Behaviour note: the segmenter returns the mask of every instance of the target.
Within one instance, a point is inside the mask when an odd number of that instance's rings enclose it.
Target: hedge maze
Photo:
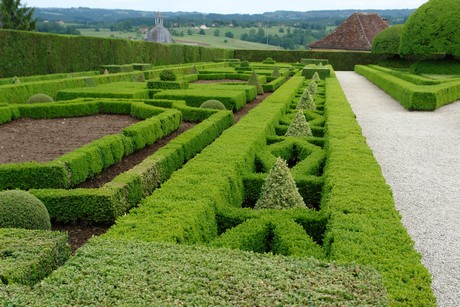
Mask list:
[[[430,277],[401,222],[388,187],[330,65],[325,61],[288,64],[266,59],[264,63],[233,60],[159,67],[139,64],[103,66],[101,72],[31,79],[0,86],[0,122],[5,123],[22,117],[47,118],[70,116],[88,116],[101,113],[128,114],[141,120],[118,134],[104,137],[47,163],[32,162],[0,165],[0,190],[17,189],[28,190],[45,204],[52,220],[67,223],[115,223],[106,233],[92,239],[65,263],[70,251],[62,246],[63,234],[40,232],[53,248],[39,248],[44,253],[35,253],[38,238],[31,231],[0,228],[0,303],[15,305],[146,305],[157,304],[220,305],[224,304],[287,305],[435,305],[435,298],[430,287]],[[196,126],[180,135],[136,166],[98,189],[73,188],[135,151],[155,142],[178,128],[182,121],[196,122]],[[285,162],[303,203],[301,208],[259,209],[255,207],[271,171],[280,158]],[[234,125],[232,111],[238,111],[262,93],[273,93]],[[54,97],[55,102],[27,104],[28,95],[44,93]],[[311,135],[299,136],[287,132],[297,120],[306,121],[295,129],[309,128]],[[221,101],[227,110],[200,108],[202,103],[212,99]],[[159,73],[165,69],[172,70],[178,77],[174,80],[162,80]],[[33,267],[35,279],[27,279],[31,260],[41,264]],[[196,80],[219,80],[219,83],[200,83]],[[250,80],[254,71],[260,88]]]

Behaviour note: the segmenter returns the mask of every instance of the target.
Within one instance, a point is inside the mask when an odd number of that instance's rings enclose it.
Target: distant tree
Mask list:
[[[206,35],[206,33],[204,29],[200,29],[199,34],[202,35]]]
[[[193,35],[193,30],[189,29],[187,31],[188,36],[189,35]]]
[[[234,38],[234,34],[230,31],[229,31],[225,33],[225,37],[230,38]]]
[[[400,55],[427,56],[437,54],[444,54],[448,56],[460,56],[460,37],[459,33],[460,25],[460,19],[458,14],[460,11],[460,1],[456,0],[431,0],[418,8],[408,19],[403,29],[401,36]]]
[[[285,31],[283,27],[280,27],[279,29],[279,33],[284,33]]]
[[[221,30],[218,29],[214,30],[213,34],[214,32],[214,36],[218,37],[219,35],[220,37],[220,31]]]
[[[373,41],[372,46],[372,53],[378,54],[397,55],[399,54],[399,50],[401,34],[404,25],[394,25],[382,31],[376,35]]]
[[[32,18],[35,9],[26,7],[20,3],[20,0],[1,0],[0,7],[0,27],[6,29],[12,29],[19,30],[32,31],[36,29],[37,20]]]

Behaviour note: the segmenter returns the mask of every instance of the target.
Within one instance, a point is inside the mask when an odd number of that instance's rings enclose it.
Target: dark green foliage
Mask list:
[[[306,58],[302,58],[300,62],[304,64],[323,65],[328,65],[329,63],[330,62],[326,59],[320,59]]]
[[[402,104],[407,110],[432,111],[442,106],[458,100],[460,97],[460,81],[446,82],[430,86],[413,84],[411,79],[405,78],[406,80],[399,78],[399,74],[388,73],[388,70],[376,69],[373,67],[357,65],[355,69],[357,73],[361,74],[381,88]]]
[[[50,217],[46,208],[42,202],[33,195],[25,191],[15,190],[8,191],[4,191],[0,192],[0,228],[22,228],[29,229],[50,230],[51,228]]]
[[[303,136],[312,136],[312,132],[310,126],[306,120],[305,116],[303,112],[303,109],[299,109],[296,113],[296,115],[294,118],[285,135],[286,136],[302,137]]]
[[[456,56],[460,56],[460,37],[459,33],[460,25],[460,19],[458,15],[460,11],[460,2],[456,0],[431,0],[421,6],[410,16],[405,25],[401,35],[401,43],[399,53],[404,56],[410,55],[419,56],[426,56],[442,54]]]
[[[31,286],[41,280],[66,261],[70,255],[70,248],[67,243],[68,236],[66,233],[53,231],[14,229],[0,228],[0,285],[5,284],[9,285],[18,283]]]
[[[51,73],[97,70],[102,63],[118,64],[135,63],[151,63],[157,67],[161,65],[206,62],[210,62],[215,58],[233,58],[233,50],[217,49],[189,46],[157,44],[148,42],[78,36],[70,36],[7,30],[0,30],[0,55],[0,65],[2,69],[0,77],[6,77],[36,75],[42,75]],[[108,77],[119,74],[109,74]],[[150,76],[146,79],[154,78]]]
[[[271,57],[267,57],[266,59],[261,62],[264,64],[276,64],[276,63]]]
[[[260,197],[254,207],[254,209],[280,209],[301,208],[305,208],[305,205],[301,196],[298,191],[293,177],[285,161],[278,157],[275,163],[264,183]]]
[[[34,31],[36,28],[36,19],[33,19],[34,10],[33,8],[29,8],[22,4],[20,0],[2,0],[0,3],[0,28],[7,29],[11,29],[29,31]]]
[[[404,25],[398,24],[399,25],[394,25],[382,31],[376,35],[372,43],[372,53],[377,54],[394,55],[398,55],[399,51],[401,36],[403,29]]]
[[[97,238],[80,250],[77,256],[71,259],[67,265],[31,290],[19,294],[20,290],[8,297],[6,301],[19,306],[38,305],[42,306],[75,305],[76,301],[74,290],[78,289],[78,305],[98,305],[102,301],[108,306],[123,305],[141,306],[153,302],[157,305],[185,305],[208,306],[233,305],[259,305],[266,306],[281,305],[318,306],[332,304],[356,306],[361,305],[383,306],[387,304],[385,288],[378,273],[374,269],[352,265],[341,265],[325,263],[309,259],[299,259],[277,256],[263,255],[227,249],[220,250],[199,246],[186,246],[156,243],[123,242],[101,238]],[[87,270],[76,268],[92,268]],[[270,288],[270,296],[266,293]]]
[[[249,85],[251,85],[256,86],[257,90],[257,92],[260,96],[260,94],[264,94],[264,91],[260,81],[255,71],[254,70],[250,77],[247,83]]]
[[[424,61],[420,61],[413,64],[410,68],[410,72],[416,74],[427,74],[450,75],[455,75],[460,76],[460,60],[426,60]]]
[[[201,104],[200,108],[207,108],[221,110],[226,110],[225,105],[220,102],[221,101],[215,100],[208,100]]]
[[[319,75],[320,79],[324,79],[330,76],[330,69],[328,66],[324,67],[316,66],[305,66],[302,70],[302,75],[305,76],[306,79],[311,79],[314,75],[316,73]]]
[[[166,69],[160,72],[160,80],[163,81],[174,81],[178,78],[177,77],[173,70],[167,69]]]
[[[45,94],[36,94],[32,96],[27,100],[27,103],[37,103],[52,102],[54,101],[53,98]]]
[[[139,73],[137,76],[135,81],[138,82],[145,82],[145,78],[143,73]]]

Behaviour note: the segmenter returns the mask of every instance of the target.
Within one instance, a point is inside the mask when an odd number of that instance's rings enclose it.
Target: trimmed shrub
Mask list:
[[[264,94],[264,91],[260,81],[254,70],[253,72],[249,79],[247,83],[248,85],[252,85],[256,86],[257,90],[257,92],[260,96],[260,94]]]
[[[408,19],[402,31],[401,37],[400,54],[404,56],[408,55],[421,56],[429,56],[437,54],[442,54],[456,56],[460,56],[460,36],[458,32],[460,28],[460,19],[458,15],[460,11],[460,1],[456,0],[431,0],[418,8]]]
[[[314,110],[316,109],[316,105],[313,97],[309,90],[305,90],[298,103],[297,104],[296,109]]]
[[[12,84],[20,84],[21,83],[20,79],[16,76],[15,75],[12,79]]]
[[[27,103],[37,103],[52,102],[54,101],[53,98],[45,94],[36,94],[32,96],[27,100]]]
[[[138,82],[145,82],[145,78],[143,73],[139,73],[137,76],[135,81]]]
[[[319,75],[320,79],[324,79],[328,77],[330,77],[330,68],[326,66],[309,65],[311,66],[305,66],[302,70],[302,75],[307,79],[311,79],[316,72]]]
[[[317,83],[314,81],[310,81],[308,85],[308,89],[311,94],[314,95],[317,93],[318,87]]]
[[[312,136],[312,132],[310,126],[306,120],[305,116],[302,109],[299,109],[297,112],[295,117],[288,129],[285,135],[286,136]]]
[[[169,69],[164,69],[166,70],[161,71],[159,76],[161,81],[174,81],[178,78],[177,77],[175,73],[175,72]]]
[[[267,57],[264,61],[261,62],[264,64],[276,64],[276,63],[271,57]]]
[[[200,108],[207,108],[221,110],[226,110],[225,105],[221,102],[217,100],[208,100],[201,104]]]
[[[401,38],[401,34],[403,30],[404,25],[400,24],[398,25],[394,25],[382,31],[376,35],[372,43],[372,53],[377,54],[394,55],[398,55],[399,53],[400,42]]]
[[[193,74],[199,74],[199,72],[196,66],[197,65],[194,65],[191,70],[190,73]]]
[[[305,205],[301,196],[298,191],[293,177],[286,163],[283,159],[278,157],[275,163],[262,187],[262,192],[260,197],[254,207],[254,209],[280,209],[301,208],[305,208]]]
[[[27,229],[50,230],[51,228],[50,218],[47,209],[41,201],[33,195],[25,191],[15,190],[8,191],[4,191],[0,192],[0,228],[23,228]]]
[[[410,72],[414,74],[429,74],[452,75],[460,75],[460,61],[456,60],[427,60],[423,61],[419,61],[410,66]]]
[[[280,72],[278,68],[279,67],[275,67],[271,75],[273,77],[277,78],[281,76]]]
[[[313,81],[317,81],[321,80],[321,79],[317,71],[313,74],[313,75],[311,79]]]

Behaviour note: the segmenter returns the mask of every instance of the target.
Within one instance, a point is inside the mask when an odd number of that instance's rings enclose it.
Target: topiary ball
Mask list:
[[[53,98],[45,94],[36,94],[32,96],[27,100],[27,103],[37,103],[52,102],[54,101]]]
[[[38,198],[26,191],[14,190],[0,192],[0,228],[20,228],[29,229],[50,230],[51,228],[50,217],[46,207]]]
[[[221,102],[217,100],[207,100],[201,104],[200,108],[205,108],[221,110],[226,110],[226,109],[225,105]]]
[[[160,72],[160,80],[165,81],[175,81],[177,78],[176,74],[171,70],[167,69]]]
[[[241,61],[240,66],[241,67],[246,67],[244,68],[250,67],[249,62],[245,60],[246,61]]]

